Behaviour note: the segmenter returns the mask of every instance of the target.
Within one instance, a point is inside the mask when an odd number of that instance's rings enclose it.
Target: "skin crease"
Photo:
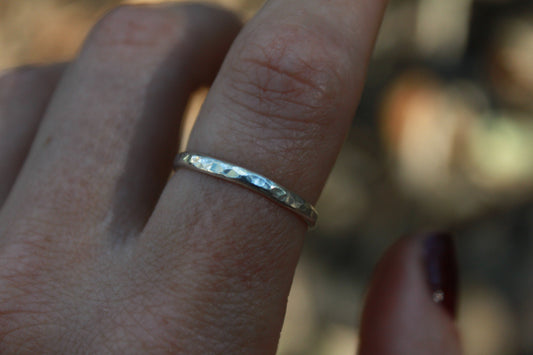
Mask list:
[[[226,11],[199,5],[123,6],[109,13],[94,27],[78,57],[56,79],[41,79],[50,68],[34,69],[28,78],[13,79],[35,81],[32,90],[1,90],[0,111],[12,118],[23,97],[34,93],[29,109],[20,112],[20,126],[37,135],[23,134],[12,150],[25,157],[27,147],[32,146],[21,169],[20,159],[1,167],[0,181],[9,187],[9,195],[0,209],[0,353],[98,353],[275,354],[295,266],[303,243],[306,223],[274,203],[234,185],[182,168],[168,180],[177,146],[178,125],[190,92],[216,78],[189,141],[189,148],[240,165],[269,177],[315,203],[342,144],[363,86],[364,75],[386,3],[374,0],[270,0],[259,14],[240,31],[240,21]],[[421,271],[401,255],[409,255],[411,248],[399,249],[385,258],[392,258],[392,265],[405,263],[405,272],[377,272],[363,324],[369,319],[396,325],[406,314],[392,311],[389,319],[383,319],[380,306],[389,301],[392,308],[408,305],[411,296],[425,304],[423,315],[415,306],[407,308],[415,317],[433,319],[431,324],[415,323],[407,335],[401,333],[405,327],[367,326],[363,336],[375,340],[385,336],[399,346],[407,345],[396,340],[416,335],[416,324],[424,325],[426,333],[441,334],[442,341],[429,343],[409,354],[427,353],[454,333],[453,322],[441,316],[441,310],[422,295],[423,279],[412,276]],[[381,297],[381,285],[392,277],[401,301]],[[0,138],[10,136],[12,130],[0,125]],[[399,280],[420,292],[409,294]],[[382,355],[399,349],[383,349]]]

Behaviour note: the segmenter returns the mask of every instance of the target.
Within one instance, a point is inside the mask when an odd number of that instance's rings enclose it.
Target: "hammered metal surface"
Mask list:
[[[240,185],[260,194],[278,203],[303,218],[311,228],[315,226],[318,216],[316,209],[301,197],[282,186],[263,176],[241,167],[207,156],[187,152],[183,152],[177,156],[174,165],[175,169],[181,166],[205,173]]]

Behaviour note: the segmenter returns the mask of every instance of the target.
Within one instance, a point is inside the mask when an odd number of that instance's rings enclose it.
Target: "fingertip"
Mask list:
[[[457,287],[453,285],[457,278],[452,238],[444,234],[428,234],[402,238],[385,253],[375,270],[367,296],[361,324],[361,333],[360,354],[385,355],[411,354],[460,354],[460,342],[454,318],[455,310],[455,300]]]

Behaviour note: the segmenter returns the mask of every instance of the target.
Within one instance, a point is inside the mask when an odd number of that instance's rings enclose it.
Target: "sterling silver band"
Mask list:
[[[282,186],[263,176],[241,167],[208,156],[187,152],[183,152],[178,155],[174,162],[174,170],[181,166],[238,184],[262,195],[288,209],[303,218],[310,227],[314,227],[316,223],[318,216],[316,209],[301,197]]]

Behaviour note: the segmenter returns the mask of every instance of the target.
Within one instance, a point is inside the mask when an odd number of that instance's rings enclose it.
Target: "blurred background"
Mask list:
[[[318,228],[310,233],[294,282],[279,350],[280,355],[317,354],[339,355],[354,354],[357,342],[358,324],[367,282],[382,252],[399,236],[427,229],[451,230],[455,233],[461,272],[461,297],[459,320],[466,355],[533,354],[533,108],[533,2],[529,0],[391,0],[371,64],[366,87],[350,134],[318,205],[321,215]],[[19,65],[69,60],[74,57],[88,31],[101,15],[121,2],[156,2],[151,1],[86,0],[0,0],[0,70]],[[210,1],[230,8],[248,19],[261,7],[263,0],[219,0]],[[191,116],[198,107],[198,99],[191,109]]]

